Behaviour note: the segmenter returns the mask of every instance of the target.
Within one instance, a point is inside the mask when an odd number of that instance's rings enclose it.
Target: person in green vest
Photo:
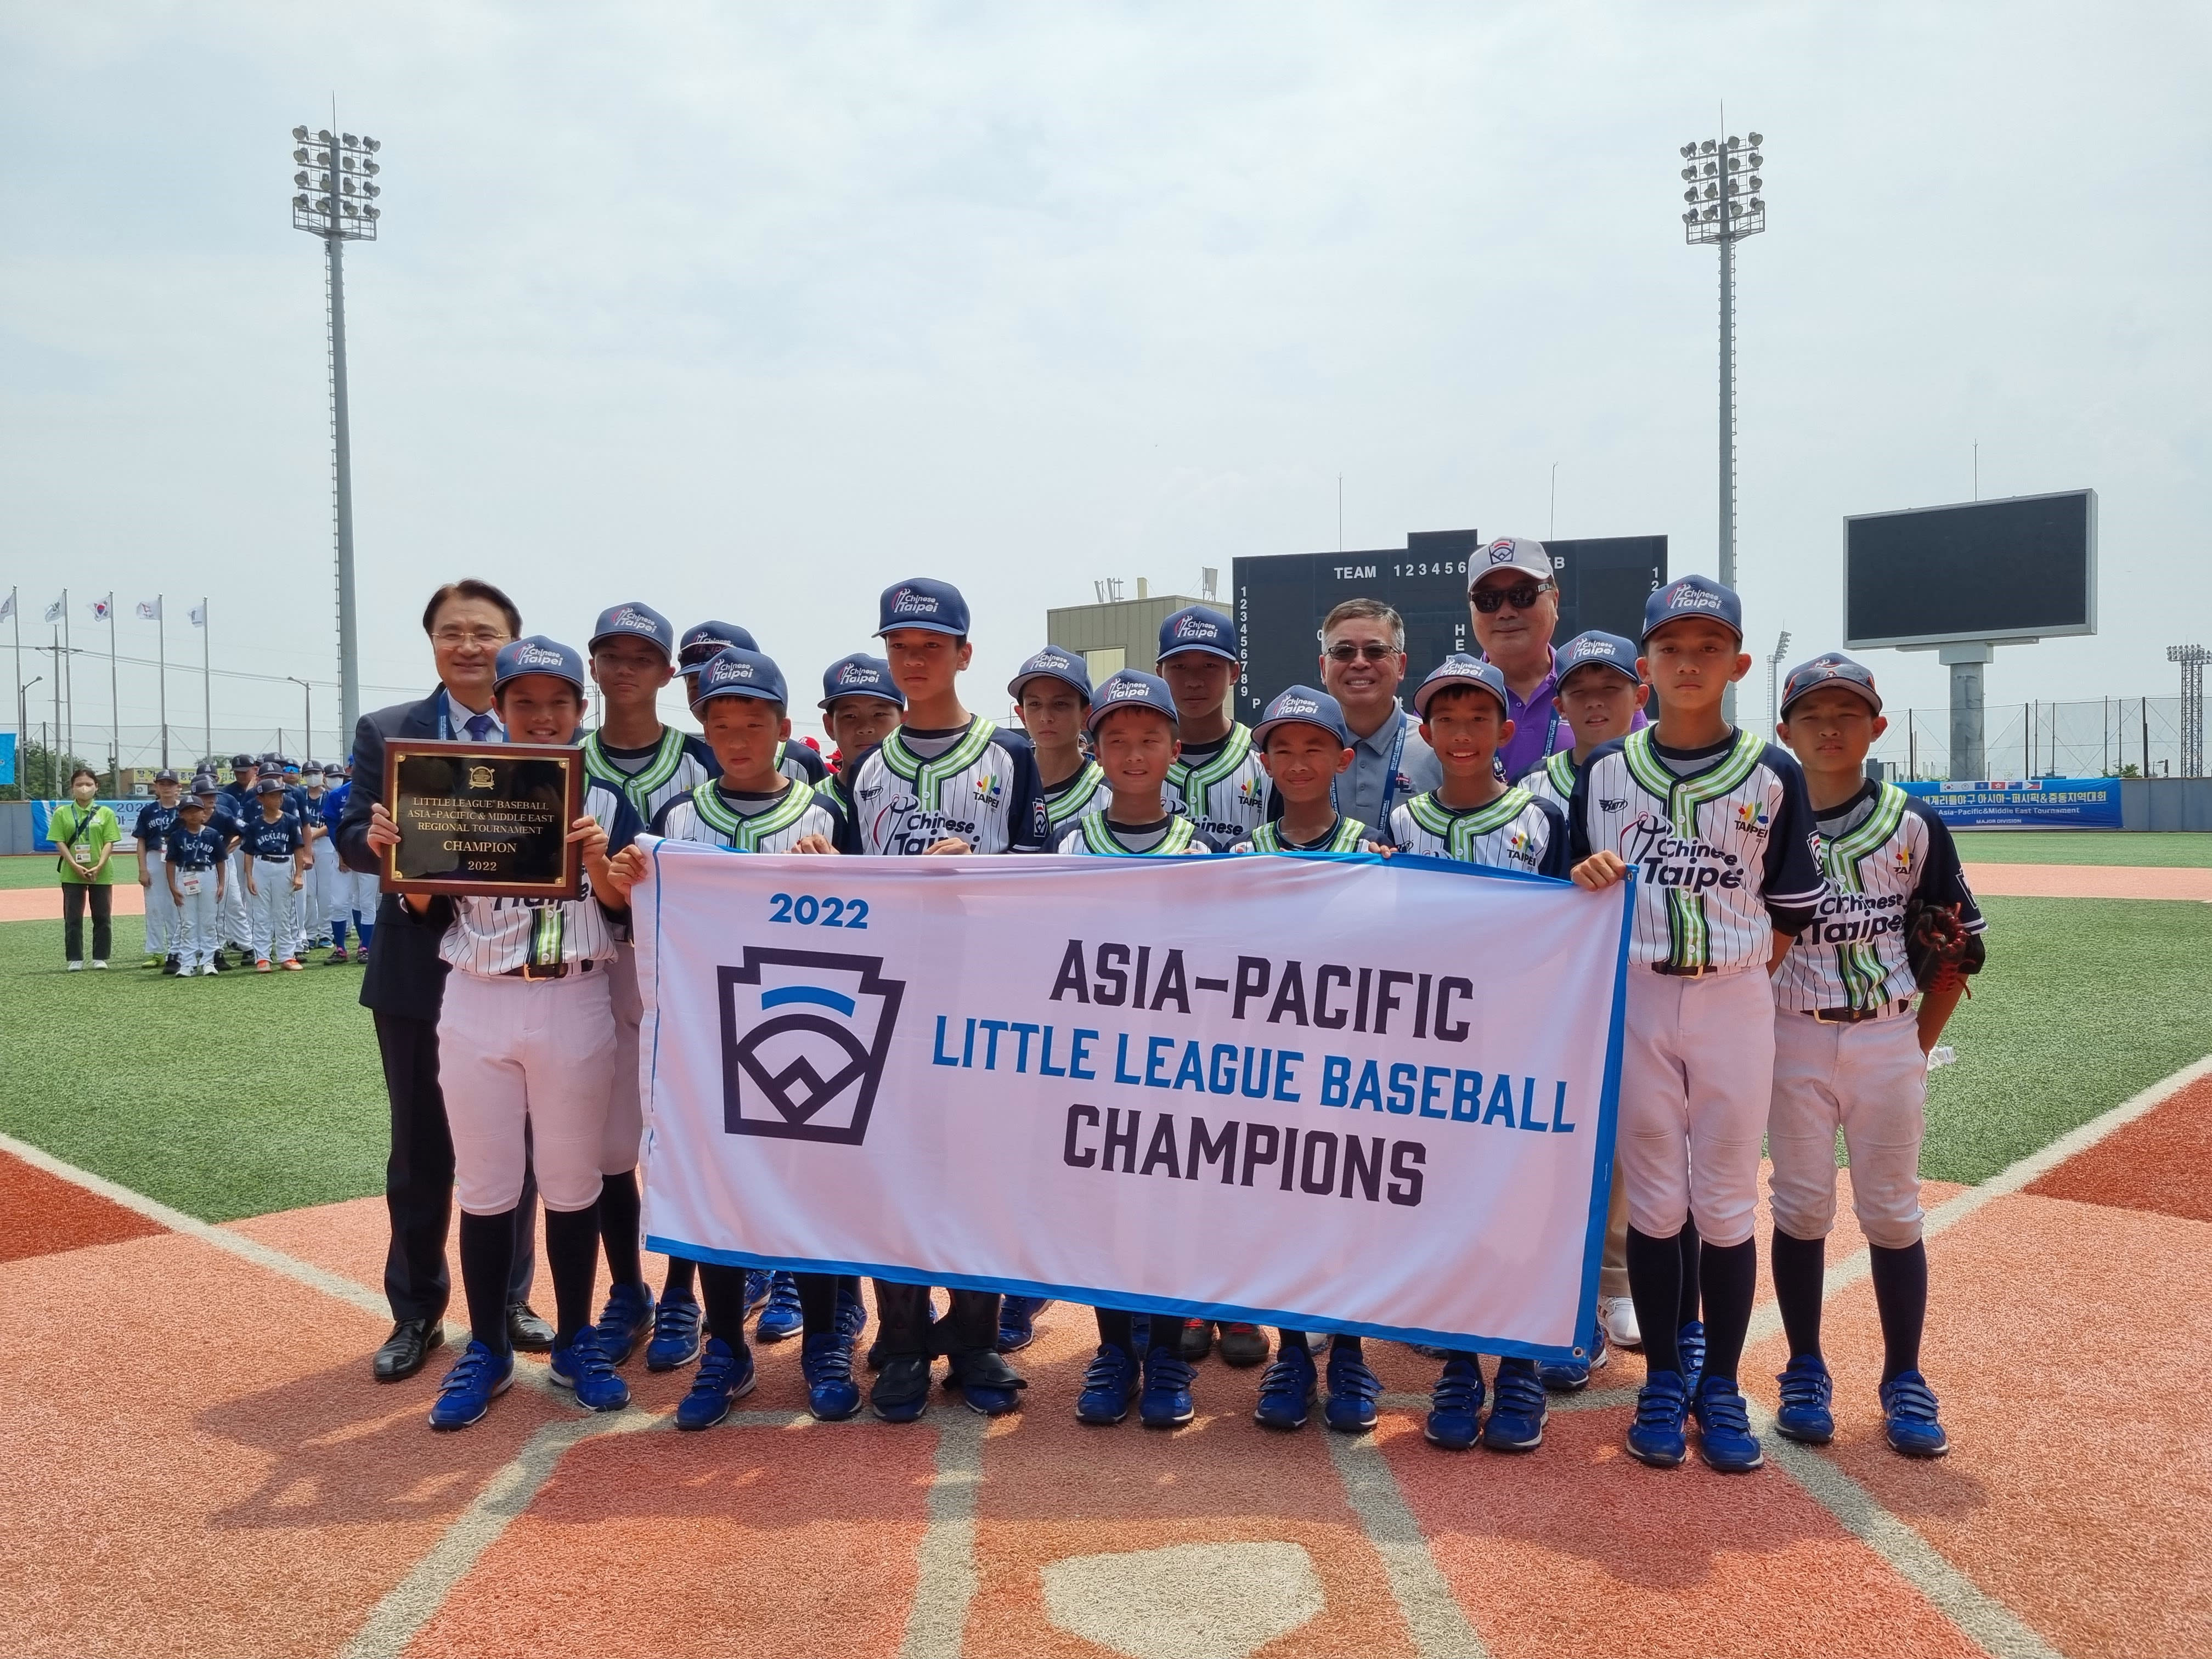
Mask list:
[[[97,801],[98,779],[89,769],[79,767],[70,775],[70,800],[58,807],[49,821],[48,836],[58,850],[58,867],[63,891],[66,969],[80,972],[84,965],[84,919],[88,901],[93,921],[93,969],[106,970],[112,947],[111,855],[123,832],[112,810]]]

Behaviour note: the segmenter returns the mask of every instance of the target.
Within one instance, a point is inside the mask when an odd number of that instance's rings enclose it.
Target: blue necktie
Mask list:
[[[471,739],[481,742],[486,738],[493,728],[493,718],[489,713],[481,713],[471,716],[465,723],[465,729]]]

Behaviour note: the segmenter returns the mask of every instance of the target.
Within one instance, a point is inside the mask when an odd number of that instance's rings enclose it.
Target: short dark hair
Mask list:
[[[497,586],[478,579],[466,578],[445,584],[434,592],[427,605],[422,619],[425,635],[432,634],[437,613],[445,604],[455,599],[472,599],[492,605],[502,613],[511,636],[520,638],[523,622],[516,605]]]
[[[68,780],[69,786],[73,788],[75,783],[79,777],[89,778],[97,785],[99,781],[99,775],[88,767],[80,765],[73,769]]]
[[[1406,630],[1402,617],[1395,608],[1382,601],[1364,598],[1356,598],[1340,602],[1328,612],[1323,622],[1322,634],[1323,641],[1341,623],[1355,619],[1369,619],[1379,622],[1392,632],[1395,650],[1404,652]]]

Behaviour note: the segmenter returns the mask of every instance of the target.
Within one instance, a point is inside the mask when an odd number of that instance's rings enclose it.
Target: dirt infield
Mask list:
[[[64,914],[60,883],[52,885],[0,890],[0,922],[27,921],[61,921]],[[145,890],[138,886],[135,880],[111,884],[111,915],[119,916],[134,916],[144,914]]]
[[[2212,868],[1968,862],[1965,866],[1969,883],[1978,895],[1990,896],[2191,900],[2212,902]]]
[[[2034,1194],[2127,1209],[2148,1211],[2200,1222],[2212,1222],[2212,1079],[2179,1091],[2155,1109],[2028,1187]]]
[[[0,1216],[7,1217],[7,1224],[0,1230],[0,1261],[14,1261],[162,1232],[159,1224],[70,1182],[8,1156],[0,1153]]]

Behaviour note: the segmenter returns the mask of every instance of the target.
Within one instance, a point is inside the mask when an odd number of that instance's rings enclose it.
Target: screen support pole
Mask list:
[[[1949,775],[1953,781],[1980,781],[1986,776],[1984,743],[1984,666],[1994,659],[1994,645],[1989,641],[1943,646],[1938,648],[1938,659],[1950,669]]]

